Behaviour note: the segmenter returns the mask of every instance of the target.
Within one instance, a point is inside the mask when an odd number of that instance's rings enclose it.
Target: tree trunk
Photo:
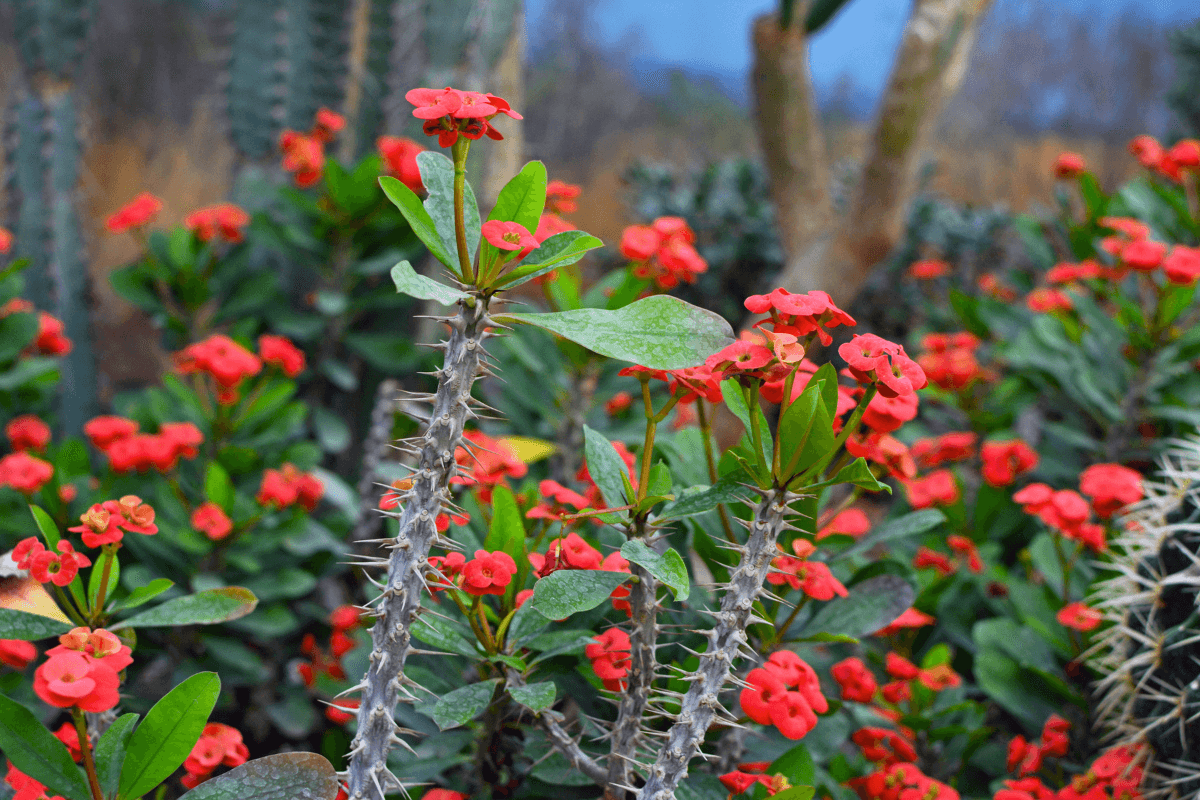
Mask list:
[[[958,89],[966,69],[979,21],[993,0],[916,0],[880,107],[864,163],[861,179],[839,224],[789,247],[787,235],[783,237],[787,262],[777,284],[797,293],[822,288],[843,306],[851,302],[867,278],[872,267],[888,255],[901,236],[906,211],[918,187],[918,170],[944,101]]]

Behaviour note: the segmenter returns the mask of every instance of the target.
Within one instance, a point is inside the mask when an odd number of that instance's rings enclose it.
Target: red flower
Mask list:
[[[914,608],[909,608],[890,624],[875,632],[874,635],[881,636],[889,636],[907,628],[918,628],[933,624],[936,620],[931,616]]]
[[[182,374],[203,373],[212,376],[219,386],[231,390],[244,379],[258,374],[262,368],[262,362],[259,357],[228,337],[220,334],[216,334],[201,342],[190,345],[174,356],[177,367]]]
[[[313,511],[323,495],[324,487],[320,480],[310,474],[301,472],[289,463],[285,463],[280,470],[266,469],[255,500],[262,506],[274,506],[278,509],[286,508],[294,504],[299,504],[308,511]]]
[[[899,429],[904,423],[912,420],[917,416],[919,400],[915,393],[887,397],[880,391],[867,406],[862,417],[862,423],[877,433],[890,433]]]
[[[713,371],[742,374],[752,377],[760,377],[762,368],[772,361],[774,356],[771,350],[761,345],[745,340],[737,340],[706,359],[705,366]]]
[[[747,686],[740,693],[739,701],[743,710],[751,720],[764,725],[771,724],[771,707],[779,702],[787,692],[787,687],[784,681],[776,671],[762,668],[757,668],[749,672],[745,679]]]
[[[24,670],[37,656],[38,652],[36,646],[29,641],[0,639],[0,662],[16,670]]]
[[[1122,250],[1120,256],[1124,264],[1135,271],[1144,272],[1152,271],[1161,265],[1166,254],[1168,246],[1164,243],[1147,240],[1139,240],[1127,243]]]
[[[90,660],[80,652],[61,652],[49,657],[35,672],[33,691],[46,703],[59,708],[76,707],[88,712],[99,713],[113,708],[119,701],[119,689],[120,681],[116,672],[101,660]]]
[[[866,759],[888,765],[892,765],[902,762],[914,761],[917,757],[913,746],[901,735],[885,728],[865,727],[854,732],[851,737],[851,741],[860,747]]]
[[[377,147],[389,174],[398,179],[416,194],[425,191],[416,158],[419,153],[424,152],[424,148],[411,139],[385,135],[377,139]]]
[[[581,188],[558,180],[550,180],[547,186],[546,192],[547,196],[546,205],[546,211],[555,214],[568,214],[577,211],[576,199],[581,193]]]
[[[456,451],[455,460],[459,465],[460,473],[450,480],[452,484],[470,486],[478,484],[487,489],[505,481],[506,477],[521,478],[527,474],[528,467],[520,458],[514,447],[500,439],[494,439],[479,431],[466,431],[463,437],[469,448],[460,448]],[[486,494],[485,500],[490,499],[490,491],[482,494]]]
[[[361,706],[361,701],[356,698],[337,698],[327,706],[325,712],[327,719],[337,725],[343,725],[349,722],[355,718],[357,710]]]
[[[4,430],[14,451],[34,450],[43,451],[51,439],[51,431],[49,426],[36,415],[26,414],[14,418],[8,422]]]
[[[980,573],[983,569],[983,564],[980,558],[976,544],[970,539],[961,535],[951,535],[947,537],[947,543],[952,550],[967,557],[968,567],[973,573]]]
[[[1118,464],[1095,464],[1082,471],[1080,478],[1080,491],[1092,499],[1092,507],[1100,519],[1108,519],[1123,507],[1141,500],[1144,496],[1141,474],[1136,471]]]
[[[921,509],[939,505],[947,506],[952,505],[960,498],[960,490],[953,473],[945,468],[931,472],[923,478],[913,479],[903,482],[909,504],[915,509]]]
[[[205,502],[193,511],[191,517],[191,524],[194,529],[204,534],[211,540],[218,541],[228,536],[233,530],[233,523],[220,506],[212,502]]]
[[[938,259],[927,259],[914,262],[910,265],[908,272],[909,276],[915,279],[924,280],[932,279],[944,276],[950,273],[951,266],[948,262]]]
[[[422,800],[466,800],[468,795],[442,788],[435,787],[427,790],[422,796]]]
[[[763,668],[773,672],[789,687],[797,687],[803,684],[817,681],[815,671],[794,652],[787,650],[778,650],[770,654]]]
[[[542,480],[538,486],[539,494],[550,502],[541,502],[527,513],[527,518],[557,520],[565,514],[581,510],[589,505],[588,498],[552,480]]]
[[[870,522],[866,514],[861,509],[851,508],[839,513],[820,530],[815,537],[817,541],[832,535],[844,535],[856,538],[863,536],[870,530]]]
[[[1037,313],[1051,313],[1059,311],[1069,311],[1074,307],[1070,296],[1059,290],[1048,288],[1037,288],[1030,292],[1026,299],[1026,304],[1029,309]]]
[[[191,459],[199,455],[198,446],[204,441],[203,434],[193,423],[187,422],[179,423],[164,423],[160,425],[159,437],[166,442],[175,456]]]
[[[245,763],[249,756],[249,752],[243,741],[243,735],[233,727],[219,723],[210,723],[205,726],[199,739],[194,746],[183,766],[187,774],[181,781],[186,788],[192,788],[207,779],[218,766],[236,767]]]
[[[470,139],[478,139],[485,134],[494,139],[502,139],[502,135],[488,124],[488,120],[500,113],[515,119],[522,119],[521,115],[513,111],[507,101],[494,95],[458,90],[447,87],[442,90],[421,88],[410,90],[406,95],[406,100],[416,106],[413,116],[426,121],[424,128],[427,135],[438,135],[440,147],[450,147],[455,143],[460,133]]]
[[[264,334],[259,337],[259,356],[264,363],[276,366],[289,378],[295,377],[305,369],[306,361],[304,352],[295,346],[290,340],[282,336]]]
[[[982,446],[981,457],[983,462],[982,475],[985,481],[993,487],[1010,486],[1019,475],[1029,472],[1037,466],[1039,459],[1038,454],[1023,441],[1019,439],[987,442]]]
[[[498,249],[511,252],[528,247],[532,249],[537,247],[539,243],[527,229],[518,223],[495,220],[491,220],[483,223],[481,230],[483,236],[487,241]]]
[[[45,483],[49,481],[55,472],[53,466],[47,462],[29,455],[23,451],[9,454],[0,459],[0,486],[7,486],[29,496],[39,491]]]
[[[186,228],[192,231],[199,241],[206,242],[219,238],[234,244],[239,243],[244,240],[243,230],[250,222],[250,215],[239,207],[230,203],[223,203],[196,210],[185,218],[184,224]]]
[[[1068,179],[1077,178],[1085,172],[1086,168],[1086,164],[1082,156],[1076,153],[1070,152],[1063,152],[1056,160],[1054,166],[1054,171],[1056,178],[1063,179]]]
[[[346,123],[343,116],[327,108],[323,107],[316,112],[312,136],[327,144],[334,139],[336,134],[344,128]]]
[[[974,455],[977,436],[974,432],[953,432],[934,438],[919,439],[912,444],[911,451],[913,457],[922,467],[929,468],[937,467],[944,463],[950,463],[969,459]]]
[[[74,724],[65,721],[54,733],[55,737],[66,746],[73,760],[77,762],[81,761],[82,757],[82,752],[78,732]]]
[[[1168,256],[1163,260],[1162,265],[1166,277],[1171,283],[1179,285],[1193,285],[1200,277],[1200,248],[1195,248],[1182,245],[1175,245]]]
[[[911,687],[909,682],[897,680],[883,685],[880,690],[882,696],[888,703],[897,704],[908,701],[911,697]]]
[[[627,410],[632,406],[632,397],[628,392],[622,391],[617,393],[605,403],[605,411],[610,416],[614,416]]]
[[[1200,140],[1194,139],[1182,139],[1174,145],[1167,152],[1165,156],[1181,169],[1195,169],[1200,166]]]
[[[633,261],[648,261],[655,255],[662,243],[662,238],[652,226],[628,226],[623,232],[619,249],[623,256]]]
[[[46,651],[46,656],[49,657],[64,653],[78,652],[90,661],[101,662],[111,670],[118,673],[133,663],[130,647],[124,644],[117,636],[106,630],[98,628],[94,630],[84,627],[77,627],[59,637],[60,644]]]
[[[138,425],[135,421],[115,416],[101,416],[92,419],[84,425],[83,432],[97,449],[105,451],[113,442],[133,436],[138,430]]]
[[[934,691],[941,691],[945,689],[959,686],[962,682],[961,677],[954,672],[949,665],[941,664],[928,669],[921,669],[918,675],[918,679],[921,684]]]
[[[64,323],[46,312],[38,312],[39,329],[33,344],[34,350],[40,354],[54,356],[64,355],[72,351],[72,342],[62,333],[65,329]]]
[[[982,273],[977,280],[977,285],[982,292],[994,298],[999,299],[1005,302],[1010,302],[1016,298],[1016,292],[1008,286],[1003,285],[998,277],[993,273]]]
[[[619,628],[612,628],[593,638],[592,642],[585,647],[585,654],[592,663],[593,669],[607,690],[615,692],[624,691],[630,663],[630,640],[628,635]]]
[[[509,554],[499,551],[490,553],[485,550],[476,550],[474,559],[466,563],[463,569],[463,580],[461,588],[466,592],[475,596],[504,594],[518,568]]]
[[[0,254],[6,254],[11,250],[14,240],[12,233],[6,229],[0,227]]]
[[[1129,142],[1128,149],[1144,167],[1151,169],[1157,168],[1164,154],[1163,148],[1154,137],[1147,135],[1138,135]]]
[[[1098,627],[1103,620],[1102,615],[1097,611],[1080,602],[1076,602],[1067,605],[1059,611],[1056,617],[1059,623],[1066,627],[1085,632],[1090,631]]]
[[[131,228],[137,228],[149,223],[162,210],[162,202],[155,196],[147,192],[142,192],[120,209],[107,218],[105,225],[108,231],[115,234],[121,233]]]
[[[742,794],[758,783],[758,779],[756,775],[749,774],[739,771],[733,771],[720,776],[718,780],[729,790],[730,794]]]
[[[851,657],[834,664],[831,668],[831,675],[841,688],[841,699],[854,702],[869,703],[873,700],[878,687],[875,677],[860,658]]]
[[[922,368],[905,354],[903,347],[872,334],[855,334],[850,341],[840,346],[838,352],[847,363],[855,379],[864,384],[875,383],[880,394],[886,397],[911,394],[927,385],[927,379]]]
[[[330,625],[336,630],[348,630],[356,628],[361,624],[360,616],[361,612],[356,607],[348,605],[343,605],[334,610],[330,615]]]
[[[907,659],[894,652],[890,652],[886,655],[885,662],[885,669],[890,676],[897,679],[910,680],[917,677],[920,671],[918,667]]]
[[[930,568],[936,569],[940,575],[945,576],[952,574],[955,570],[949,558],[922,545],[915,555],[912,564],[915,569]]]
[[[770,710],[770,717],[771,721],[784,737],[793,740],[802,738],[816,726],[817,722],[816,715],[803,696],[798,692],[788,692],[783,694],[776,702],[772,703]]]
[[[835,305],[827,293],[815,290],[804,294],[792,294],[779,287],[766,295],[756,295],[745,299],[745,307],[753,314],[769,313],[776,332],[785,332],[800,336],[804,336],[815,332],[823,345],[829,346],[833,341],[826,329],[840,325],[853,326],[857,323],[854,319]],[[764,322],[755,324],[761,327]]]
[[[282,166],[285,171],[292,173],[295,184],[301,188],[307,188],[318,182],[322,176],[325,159],[323,141],[316,137],[299,133],[293,130],[285,130],[280,134],[279,145],[283,155]]]

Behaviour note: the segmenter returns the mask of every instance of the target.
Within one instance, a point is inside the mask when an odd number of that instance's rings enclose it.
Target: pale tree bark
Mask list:
[[[350,44],[347,65],[347,74],[343,114],[346,122],[345,131],[339,140],[338,157],[347,169],[351,169],[355,154],[358,124],[362,99],[363,82],[366,71],[366,61],[370,28],[370,0],[354,0],[351,17]]]
[[[905,214],[916,189],[922,154],[927,148],[943,104],[960,86],[980,21],[993,0],[915,0],[872,132],[860,180],[854,190],[848,210],[837,222],[811,237],[804,234],[812,227],[796,227],[788,234],[781,234],[787,260],[776,284],[796,293],[817,289],[828,291],[839,304],[849,304],[866,280],[872,267],[891,251],[902,233]],[[816,215],[826,213],[828,199],[815,208]],[[781,213],[780,226],[790,224]],[[763,96],[760,107],[770,102]]]

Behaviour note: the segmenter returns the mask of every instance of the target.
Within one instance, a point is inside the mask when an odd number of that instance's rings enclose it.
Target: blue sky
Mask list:
[[[751,59],[749,32],[752,19],[779,6],[777,0],[600,0],[598,19],[602,41],[614,42],[629,32],[637,34],[645,56],[655,60],[718,73],[747,73]],[[885,80],[911,4],[910,0],[851,0],[834,20],[812,41],[811,60],[815,82],[822,87],[828,87],[842,75],[847,75],[864,89],[877,92]],[[1094,14],[1112,14],[1130,7],[1160,19],[1179,18],[1181,22],[1198,16],[1196,0],[1039,0],[1043,3],[1058,3]],[[526,0],[528,21],[531,29],[556,0]],[[1030,0],[996,0],[1000,2],[1020,5]]]

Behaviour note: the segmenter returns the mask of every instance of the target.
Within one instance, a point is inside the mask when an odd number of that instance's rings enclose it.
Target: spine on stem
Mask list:
[[[413,651],[410,630],[421,608],[422,593],[426,591],[426,570],[430,548],[437,536],[435,520],[449,498],[449,484],[456,470],[455,456],[467,418],[474,415],[470,407],[472,385],[479,373],[488,323],[486,298],[476,297],[473,305],[463,305],[456,316],[448,319],[451,330],[429,421],[422,435],[408,441],[419,452],[418,467],[412,476],[412,486],[403,496],[397,537],[391,542],[387,577],[371,632],[373,648],[363,683],[356,735],[350,751],[346,780],[349,800],[383,800],[386,791],[401,789],[399,782],[386,768],[387,756],[393,744],[404,744],[397,736],[394,711],[399,700],[409,696],[403,671],[408,655]]]
[[[740,563],[732,575],[723,596],[714,628],[706,634],[710,644],[702,655],[696,672],[688,676],[691,684],[683,699],[674,725],[669,729],[666,740],[638,796],[639,800],[672,800],[676,789],[687,775],[689,761],[698,754],[707,732],[721,709],[719,695],[727,682],[735,659],[747,641],[746,628],[754,621],[753,606],[760,595],[773,558],[777,555],[776,541],[787,524],[788,504],[800,496],[779,487],[764,492],[748,524],[749,534]]]

